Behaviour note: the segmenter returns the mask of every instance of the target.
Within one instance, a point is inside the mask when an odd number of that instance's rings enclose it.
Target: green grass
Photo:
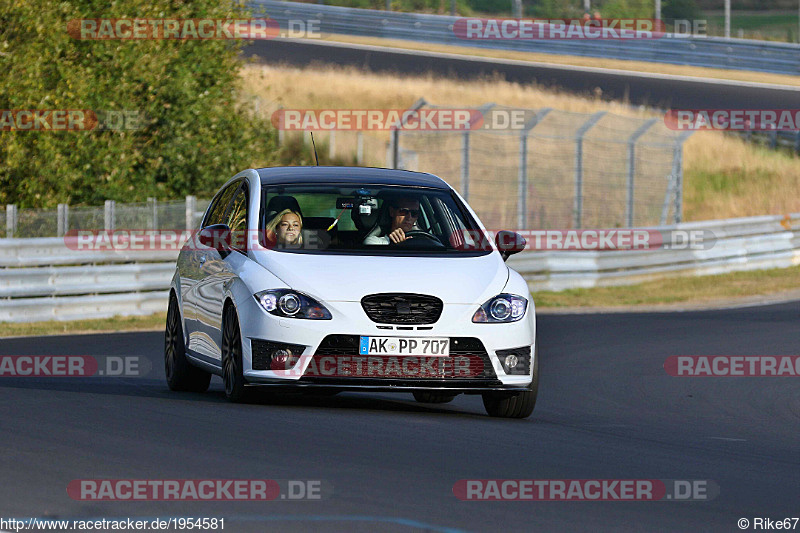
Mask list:
[[[54,321],[23,323],[0,322],[0,337],[54,335],[125,331],[145,331],[160,330],[164,328],[166,319],[166,312],[144,316],[129,316],[125,317],[119,316],[111,318],[69,321]]]
[[[732,13],[731,20],[731,37],[738,37],[738,29],[744,30],[744,37],[749,38],[797,42],[798,26],[798,15],[796,11],[781,13],[770,12],[762,13]],[[708,21],[710,35],[724,35],[724,15],[712,14],[703,15]]]
[[[585,289],[571,289],[557,292],[551,291],[537,291],[532,294],[537,307],[548,308],[581,307],[589,308],[595,307],[650,306],[685,303],[690,305],[732,300],[745,297],[774,296],[789,291],[800,289],[800,266],[788,268],[733,273],[711,276],[670,278],[636,285]]]

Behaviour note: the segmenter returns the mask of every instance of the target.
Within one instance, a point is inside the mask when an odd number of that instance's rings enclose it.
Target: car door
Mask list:
[[[198,286],[196,304],[196,341],[194,350],[215,364],[221,364],[222,322],[223,301],[226,283],[236,276],[246,258],[246,235],[249,192],[246,180],[242,180],[238,183],[222,222],[232,228],[231,249],[221,252],[208,247],[205,255],[206,259],[201,261],[201,271],[202,281]]]
[[[204,285],[209,282],[206,278],[211,270],[206,266],[209,260],[213,261],[215,257],[219,257],[219,253],[212,249],[203,245],[195,238],[191,247],[186,251],[181,270],[181,282],[183,297],[185,324],[188,341],[188,348],[196,354],[206,355],[213,352],[210,348],[209,332],[204,330],[198,317],[199,298],[207,298],[207,290]],[[221,190],[212,201],[201,224],[201,229],[216,224],[225,223],[233,196],[241,185],[241,181],[236,181]],[[204,310],[209,305],[203,303]]]

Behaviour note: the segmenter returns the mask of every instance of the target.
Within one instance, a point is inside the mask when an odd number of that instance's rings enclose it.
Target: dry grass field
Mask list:
[[[259,101],[259,112],[267,114],[281,106],[286,108],[399,109],[410,107],[421,96],[431,103],[446,106],[478,106],[488,102],[509,106],[532,108],[548,107],[567,112],[592,113],[602,111],[633,118],[662,118],[659,114],[646,108],[605,101],[598,97],[585,98],[543,89],[533,85],[523,85],[492,78],[472,81],[455,80],[427,75],[411,76],[378,75],[357,70],[318,65],[312,69],[256,65],[249,65],[242,72],[243,89],[247,98]],[[685,144],[684,220],[699,220],[767,214],[779,214],[800,211],[800,158],[749,144],[737,138],[715,132],[697,132]],[[364,136],[365,164],[385,166],[388,132],[371,132]],[[355,135],[339,133],[334,141],[337,154],[355,154]],[[474,191],[479,196],[498,197],[498,190]],[[556,152],[539,159],[539,164],[546,165],[548,157],[559,158]],[[487,154],[499,149],[488,147]],[[456,166],[458,162],[455,158],[450,164]]]

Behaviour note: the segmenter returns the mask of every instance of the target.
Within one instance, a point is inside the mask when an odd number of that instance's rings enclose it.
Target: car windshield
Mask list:
[[[489,253],[492,249],[476,222],[456,196],[449,190],[421,187],[357,184],[267,185],[263,187],[260,215],[260,233],[262,245],[278,251],[298,253],[330,253],[368,255],[481,255]]]

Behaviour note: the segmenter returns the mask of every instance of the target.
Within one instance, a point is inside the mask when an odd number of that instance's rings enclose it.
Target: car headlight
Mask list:
[[[472,322],[477,323],[506,323],[518,321],[524,316],[527,306],[527,300],[519,296],[508,294],[500,294],[483,304],[474,314],[472,318]]]
[[[258,292],[254,296],[260,305],[269,313],[276,316],[290,318],[318,320],[331,320],[332,316],[325,306],[310,297],[296,291],[288,289],[277,289]]]

